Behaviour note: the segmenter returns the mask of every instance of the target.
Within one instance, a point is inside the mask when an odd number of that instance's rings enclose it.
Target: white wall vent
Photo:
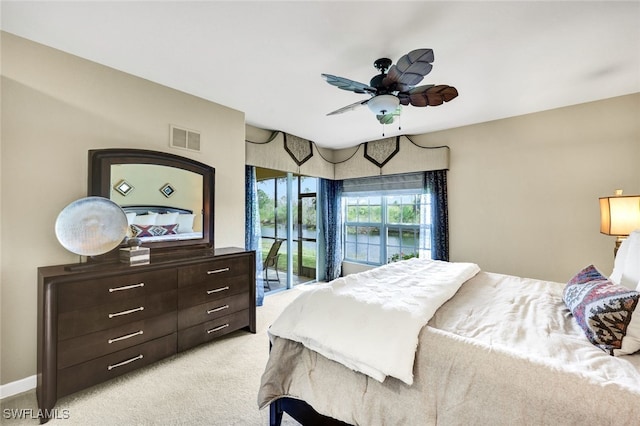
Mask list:
[[[184,149],[193,151],[200,152],[201,149],[200,144],[200,132],[179,127],[172,125],[170,127],[170,146],[176,148]]]

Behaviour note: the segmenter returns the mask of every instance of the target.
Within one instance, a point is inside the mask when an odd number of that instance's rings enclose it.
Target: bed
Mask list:
[[[129,228],[127,233],[127,237],[131,238],[135,237],[140,238],[142,242],[173,241],[196,239],[202,238],[201,226],[199,226],[197,215],[194,214],[192,210],[168,206],[141,205],[121,206],[127,217]]]
[[[305,329],[323,328],[313,316],[325,308],[329,317],[348,318],[335,313],[339,303],[323,306],[316,293],[335,292],[335,286],[349,286],[344,277],[326,285],[327,291],[309,285],[270,327],[271,350],[258,393],[258,406],[262,409],[269,407],[271,425],[279,425],[284,411],[303,424],[395,425],[522,424],[639,424],[640,416],[640,307],[633,317],[640,291],[640,230],[634,232],[620,247],[611,276],[606,277],[592,266],[585,267],[565,284],[493,273],[479,270],[456,287],[453,295],[438,307],[419,329],[410,378],[396,373],[382,377],[360,371],[362,367],[345,362],[323,343],[334,339],[328,335],[343,332],[331,319],[326,319],[328,328],[322,333],[304,337]],[[415,267],[420,262],[412,260],[356,275],[367,283],[378,280],[380,275],[397,276],[398,268]],[[593,294],[607,293],[606,303],[623,300],[622,310],[606,315]],[[598,318],[611,318],[619,322],[608,335],[599,329]],[[355,322],[367,329],[370,318],[355,315]],[[387,349],[380,345],[381,356],[385,358]],[[589,309],[600,309],[597,319]],[[310,315],[313,326],[304,325]],[[355,343],[363,336],[354,336]],[[390,334],[381,339],[393,338]]]

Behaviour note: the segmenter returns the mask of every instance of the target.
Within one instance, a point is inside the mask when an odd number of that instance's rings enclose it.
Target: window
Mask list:
[[[352,193],[343,196],[344,220],[344,256],[345,260],[379,265],[412,257],[430,257],[430,206],[429,197],[421,189],[403,190],[391,195],[388,190],[377,194],[368,193],[361,195],[356,195]]]

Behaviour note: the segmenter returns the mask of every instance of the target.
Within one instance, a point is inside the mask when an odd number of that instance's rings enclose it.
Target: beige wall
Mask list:
[[[245,130],[243,113],[147,81],[2,32],[2,112],[1,157],[1,298],[0,383],[4,384],[36,374],[36,333],[37,267],[78,261],[78,257],[66,251],[57,241],[53,230],[57,215],[68,203],[87,195],[87,150],[92,149],[122,147],[164,151],[192,158],[216,168],[215,219],[215,246],[244,246],[244,196]],[[202,152],[194,153],[169,147],[169,124],[200,131]]]
[[[611,195],[617,187],[629,194],[640,194],[640,93],[601,101],[413,137],[414,141],[425,146],[447,145],[451,147],[450,169],[448,176],[449,197],[450,255],[452,261],[476,261],[484,270],[564,282],[582,267],[592,263],[607,275],[612,271],[614,238],[599,233],[599,197]]]

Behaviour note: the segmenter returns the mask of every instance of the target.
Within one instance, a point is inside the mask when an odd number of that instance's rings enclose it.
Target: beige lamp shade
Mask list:
[[[640,229],[640,195],[632,196],[616,196],[599,198],[600,202],[601,224],[600,232],[607,235],[618,236],[628,236],[634,229]]]

